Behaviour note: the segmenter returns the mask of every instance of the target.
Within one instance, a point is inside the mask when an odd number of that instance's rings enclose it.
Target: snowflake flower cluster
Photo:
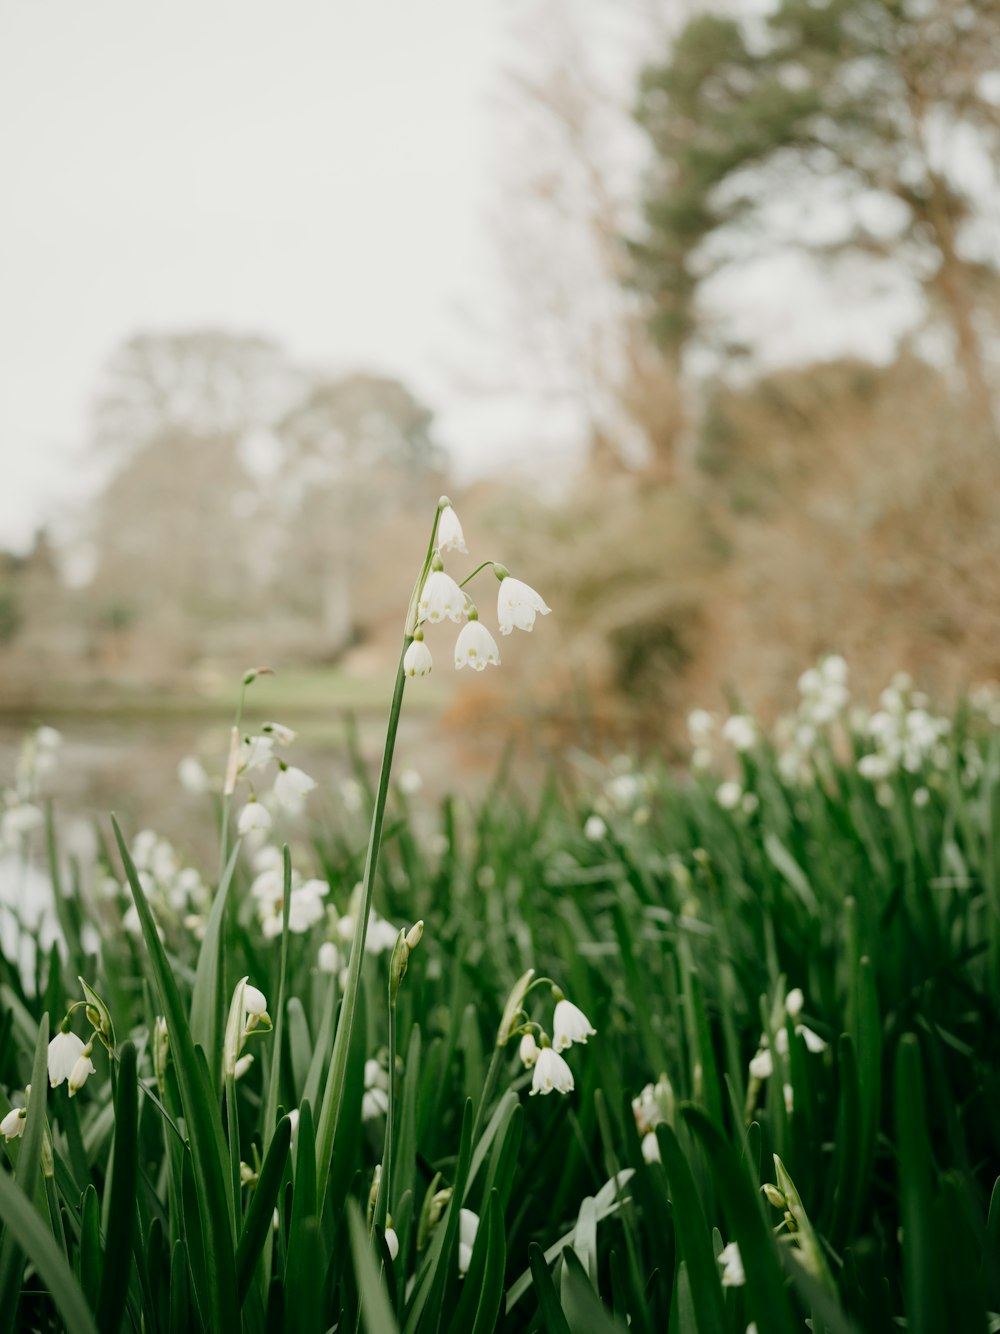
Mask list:
[[[789,786],[807,787],[822,778],[833,754],[849,754],[849,746],[856,747],[858,774],[874,785],[879,804],[891,805],[896,796],[889,780],[899,774],[927,774],[926,783],[913,792],[912,801],[919,809],[930,801],[930,788],[940,786],[940,776],[957,758],[950,720],[932,711],[928,695],[916,689],[907,673],[897,673],[879,698],[879,708],[873,712],[852,705],[846,661],[839,655],[829,655],[803,673],[798,680],[799,702],[795,712],[779,718],[770,734],[779,773]],[[720,726],[717,718],[704,709],[694,709],[687,718],[693,770],[710,772],[718,761],[725,763],[720,741],[739,758],[755,748],[762,736],[754,717],[744,713],[731,715]],[[984,685],[969,695],[970,717],[992,727],[1000,723],[1000,687]],[[752,814],[759,800],[735,778],[729,778],[716,788],[716,802],[725,810]],[[982,750],[971,737],[957,751],[962,782],[973,787],[982,772]]]
[[[149,828],[137,833],[132,846],[132,856],[141,885],[162,929],[184,928],[200,939],[203,935],[211,902],[211,891],[196,868],[182,866],[176,850],[168,840]],[[121,921],[125,930],[138,938],[142,934],[140,920],[127,883],[108,877],[103,884],[104,895],[111,899],[123,894],[130,901]]]
[[[586,1015],[575,1005],[567,1000],[558,988],[552,987],[553,993],[557,999],[552,1022],[552,1038],[537,1024],[526,1025],[519,1046],[519,1057],[525,1068],[533,1070],[531,1095],[555,1092],[570,1093],[575,1086],[572,1071],[560,1053],[574,1044],[586,1045],[589,1036],[597,1034]],[[537,1042],[532,1029],[537,1030],[540,1038]]]
[[[938,768],[947,768],[950,761],[950,750],[945,741],[951,730],[950,720],[929,713],[927,695],[913,690],[911,678],[899,673],[880,697],[880,709],[869,716],[862,730],[875,749],[858,760],[858,772],[871,782],[882,782],[901,769],[910,774],[919,773],[928,762]]]
[[[2,813],[0,817],[0,850],[20,851],[26,838],[45,823],[41,803],[46,780],[58,770],[60,752],[63,742],[61,734],[52,727],[41,726],[27,736],[22,744],[17,765],[14,783],[2,792]]]
[[[808,1051],[817,1055],[826,1050],[827,1044],[825,1040],[800,1021],[804,1003],[804,996],[801,988],[794,988],[788,992],[782,1005],[778,1006],[772,1016],[772,1027],[774,1031],[774,1050],[783,1061],[787,1058],[789,1049],[788,1031],[786,1017],[791,1020],[796,1034],[802,1037]],[[748,1094],[749,1101],[755,1098],[757,1087],[774,1073],[775,1063],[767,1033],[762,1033],[757,1051],[748,1065],[752,1083]],[[786,1110],[790,1115],[794,1109],[794,1092],[791,1083],[785,1083],[782,1088]]]
[[[255,903],[258,918],[264,938],[270,940],[281,936],[284,910],[284,867],[282,850],[273,846],[264,846],[254,855],[253,866],[257,873],[250,887],[250,896]],[[329,885],[325,880],[314,878],[304,880],[294,867],[291,872],[289,914],[289,931],[298,934],[305,933],[323,919],[326,913],[324,900],[329,893]]]
[[[244,781],[248,788],[248,798],[237,819],[237,830],[240,836],[259,840],[271,830],[275,812],[280,811],[294,817],[302,814],[306,798],[316,787],[316,781],[301,769],[288,764],[275,750],[276,746],[289,747],[297,735],[291,728],[276,722],[263,723],[258,733],[241,737],[237,728],[233,730],[223,794],[230,797]],[[262,796],[258,796],[258,786],[265,780],[271,783],[270,790]],[[271,779],[272,764],[278,766]]]
[[[243,977],[236,986],[231,1003],[225,1038],[223,1059],[225,1072],[238,1080],[246,1074],[254,1059],[252,1054],[242,1052],[248,1040],[254,1034],[271,1032],[273,1026],[267,1008],[267,1001],[263,992],[248,982],[248,977]]]
[[[492,634],[480,621],[477,607],[461,585],[444,570],[443,553],[452,551],[468,554],[462,527],[452,506],[445,501],[439,513],[430,568],[418,593],[412,639],[404,654],[403,669],[406,678],[428,676],[433,666],[432,654],[424,638],[424,624],[436,625],[448,619],[456,624],[466,622],[459,633],[454,652],[455,667],[459,670],[467,666],[476,671],[500,664],[499,648]],[[530,632],[538,615],[548,615],[550,610],[538,593],[528,585],[510,576],[506,568],[494,562],[489,562],[500,583],[497,604],[498,627],[501,635],[509,635],[515,628]]]
[[[648,1083],[632,1101],[631,1105],[637,1131],[641,1137],[641,1149],[644,1160],[649,1163],[662,1161],[655,1131],[657,1126],[662,1123],[673,1125],[675,1113],[675,1098],[672,1086],[666,1074],[662,1074],[656,1084]]]

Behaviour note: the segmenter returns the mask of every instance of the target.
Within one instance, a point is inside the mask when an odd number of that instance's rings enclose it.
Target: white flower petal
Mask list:
[[[26,1122],[26,1116],[21,1113],[23,1109],[13,1108],[0,1122],[0,1132],[7,1141],[20,1137],[23,1133]]]
[[[279,770],[274,783],[274,798],[280,805],[295,812],[301,808],[303,798],[316,787],[316,781],[297,767],[288,766]]]
[[[529,632],[532,630],[537,614],[547,615],[551,610],[537,592],[527,584],[514,578],[508,576],[501,581],[498,593],[498,623],[501,634],[508,635],[516,628]]]
[[[574,1086],[572,1071],[561,1055],[552,1047],[544,1047],[540,1052],[534,1067],[531,1094],[548,1094],[554,1090],[564,1094],[573,1090]]]
[[[773,1058],[769,1049],[761,1048],[749,1062],[749,1073],[754,1079],[762,1080],[770,1077],[773,1072]]]
[[[583,1012],[577,1006],[564,999],[556,1004],[553,1022],[553,1046],[556,1051],[564,1050],[574,1043],[586,1044],[588,1037],[597,1033]]]
[[[409,678],[422,677],[427,675],[431,672],[433,664],[431,651],[423,640],[414,640],[408,647],[404,655],[403,666],[404,675]]]
[[[468,553],[461,524],[453,507],[449,505],[442,510],[438,520],[437,533],[437,550],[442,551],[453,550],[464,554]]]
[[[499,665],[500,659],[498,646],[489,631],[477,620],[470,620],[461,630],[456,643],[455,652],[455,668],[460,669],[467,665],[478,671],[484,670],[487,665]]]
[[[74,1033],[59,1031],[50,1041],[48,1049],[48,1071],[51,1088],[57,1087],[69,1078],[84,1050],[85,1043]]]
[[[254,800],[247,803],[240,813],[237,823],[237,831],[243,837],[252,831],[268,831],[272,824],[272,818],[269,812],[261,802]]]
[[[742,1286],[745,1282],[745,1274],[739,1248],[737,1242],[731,1242],[718,1254],[717,1261],[724,1267],[721,1278],[722,1286]]]
[[[540,1051],[532,1033],[527,1033],[522,1036],[519,1046],[519,1058],[524,1066],[530,1069],[536,1064]]]
[[[89,1043],[83,1050],[75,1063],[67,1081],[69,1096],[73,1097],[85,1083],[90,1074],[96,1073],[96,1069],[89,1055],[90,1049]]]
[[[442,570],[431,572],[425,582],[419,599],[418,608],[421,618],[432,623],[437,623],[447,618],[456,623],[460,622],[465,614],[466,606],[466,596],[456,582]]]

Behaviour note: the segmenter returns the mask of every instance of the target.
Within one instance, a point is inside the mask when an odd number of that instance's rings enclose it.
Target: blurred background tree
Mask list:
[[[300,366],[268,338],[208,328],[133,336],[112,357],[96,398],[90,444],[105,484],[89,517],[90,575],[74,592],[59,585],[57,564],[36,553],[31,580],[49,572],[45,593],[27,595],[28,567],[13,561],[3,571],[0,640],[8,683],[32,677],[45,655],[119,679],[156,675],[177,689],[200,663],[239,667],[264,656],[363,673],[392,659],[399,629],[398,550],[420,550],[427,510],[441,490],[453,495],[479,555],[515,550],[556,613],[526,676],[515,643],[504,649],[504,672],[476,681],[467,706],[506,730],[514,710],[572,740],[584,719],[594,732],[661,739],[692,704],[743,698],[765,712],[786,697],[803,665],[822,651],[846,652],[862,691],[901,667],[920,668],[941,691],[1000,674],[1000,616],[992,585],[1000,560],[1000,453],[995,408],[1000,348],[1000,256],[995,227],[1000,116],[1000,0],[781,0],[767,15],[747,5],[666,10],[637,0],[598,14],[555,0],[528,12],[499,106],[496,238],[504,273],[511,356],[479,359],[479,382],[502,414],[505,392],[527,387],[562,429],[542,486],[516,476],[501,441],[488,474],[456,490],[428,403],[395,375],[373,368]],[[861,323],[889,290],[898,308],[877,353],[820,336],[846,309]],[[803,346],[775,349],[775,327],[802,330]]]
[[[925,294],[927,322],[945,327],[977,428],[997,442],[983,340],[996,334],[997,250],[982,207],[995,185],[1000,129],[1000,8],[993,0],[974,5],[954,0],[784,0],[765,19],[747,20],[706,12],[686,25],[665,61],[649,65],[641,76],[637,115],[655,150],[643,197],[644,233],[634,247],[636,281],[652,302],[654,332],[669,352],[706,333],[697,296],[710,276],[761,249],[773,251],[801,247],[826,258],[858,253],[904,267]]]

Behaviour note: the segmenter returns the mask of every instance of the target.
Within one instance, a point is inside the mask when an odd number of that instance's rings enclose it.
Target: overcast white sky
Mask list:
[[[118,342],[135,329],[213,324],[273,334],[297,357],[326,363],[371,365],[411,378],[437,405],[447,406],[449,378],[464,337],[465,315],[490,298],[491,242],[484,221],[489,204],[489,92],[503,52],[504,5],[486,0],[247,0],[136,5],[132,0],[89,0],[83,5],[6,0],[0,11],[0,434],[0,542],[24,539],[50,496],[64,496],[76,476],[69,464],[85,437],[87,402],[103,363]]]
[[[345,367],[361,365],[402,376],[438,411],[441,434],[468,472],[477,469],[500,443],[535,449],[539,406],[526,395],[477,399],[468,384],[504,380],[487,335],[503,297],[490,219],[498,209],[498,85],[542,0],[176,0],[154,5],[108,0],[56,4],[3,0],[0,15],[0,545],[26,542],[39,519],[71,503],[80,484],[89,402],[102,366],[117,344],[134,331],[212,325],[273,335],[299,360]],[[611,0],[576,0],[585,15],[606,23]],[[754,323],[763,316],[759,293],[750,285],[746,310]],[[800,342],[786,314],[776,325],[778,336]]]

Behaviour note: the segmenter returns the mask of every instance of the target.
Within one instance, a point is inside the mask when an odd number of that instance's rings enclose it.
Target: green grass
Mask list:
[[[1000,1302],[1000,1121],[1000,747],[996,734],[963,709],[942,755],[874,784],[857,773],[862,736],[815,743],[815,784],[788,781],[768,740],[739,756],[741,789],[757,800],[722,809],[712,774],[673,773],[654,761],[625,782],[595,763],[585,785],[552,780],[531,804],[502,784],[475,808],[454,797],[431,813],[393,789],[375,892],[376,910],[399,927],[425,921],[389,1019],[389,954],[366,956],[337,1136],[329,1160],[317,1161],[316,1138],[335,1027],[334,979],[316,964],[333,919],[294,933],[263,939],[248,890],[254,873],[242,851],[203,942],[175,918],[160,937],[141,882],[101,906],[63,875],[60,917],[67,947],[42,953],[32,978],[0,959],[0,1115],[40,1070],[47,1039],[87,981],[110,1007],[114,1061],[95,1043],[96,1072],[72,1100],[64,1084],[36,1102],[0,1176],[0,1324],[18,1328],[280,1331],[511,1331],[733,1334],[797,1331],[868,1331],[996,1328]],[[598,1034],[564,1053],[576,1079],[573,1093],[531,1097],[515,1041],[495,1049],[507,998],[529,970],[553,981],[588,1015]],[[291,863],[328,881],[331,900],[345,913],[365,857],[365,811],[293,839]],[[250,1071],[237,1081],[223,1076],[223,1047],[230,996],[244,975],[267,995],[275,1030],[249,1037]],[[391,1063],[392,1142],[383,1115],[364,1118],[366,1058]],[[522,1008],[550,1033],[553,1002],[546,984],[528,992]],[[458,1273],[463,1207],[481,1219],[464,1278]],[[720,1250],[737,1242],[746,1282],[724,1285]],[[151,1039],[155,1016],[165,1015],[170,1049],[164,1064]],[[765,1034],[773,1070],[764,1080],[749,1075]],[[107,870],[125,879],[109,826],[105,827]],[[134,894],[143,936],[119,927]],[[639,1128],[631,1101],[659,1080]],[[794,1017],[784,1003],[796,987],[805,999]],[[390,1261],[384,1228],[391,1222],[399,1253]],[[387,1164],[381,1194],[372,1185],[377,1163]],[[85,1040],[90,1027],[81,1009],[73,1026]]]

